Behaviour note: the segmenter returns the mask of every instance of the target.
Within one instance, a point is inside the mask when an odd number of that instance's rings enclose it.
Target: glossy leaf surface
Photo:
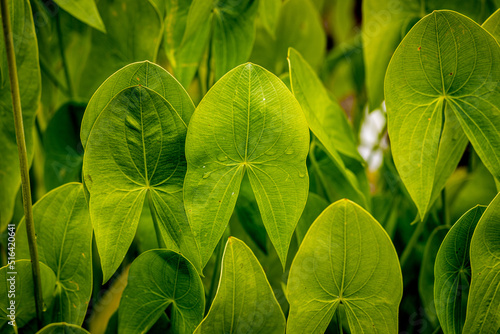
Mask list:
[[[152,213],[157,218],[162,237],[168,249],[182,252],[200,270],[198,250],[185,215],[182,196],[182,186],[186,169],[184,151],[185,135],[188,127],[179,113],[168,100],[145,86],[132,86],[121,91],[108,103],[97,119],[88,138],[84,159],[84,179],[90,194],[90,212],[93,223],[105,281],[113,274],[122,261],[134,237],[146,196],[150,196]]]
[[[234,69],[217,82],[200,103],[191,120],[186,141],[186,153],[188,169],[184,186],[184,198],[189,221],[199,243],[203,265],[208,261],[226,227],[235,205],[243,175],[247,172],[268,234],[284,265],[291,237],[306,202],[308,190],[308,179],[305,161],[308,150],[309,134],[307,124],[299,105],[285,85],[275,76],[261,67],[248,63]]]
[[[40,102],[41,86],[41,80],[38,53],[38,49],[31,9],[29,1],[25,0],[8,0],[14,45],[16,56],[17,69],[26,143],[30,162],[33,154],[33,132],[36,112]],[[2,45],[0,52],[0,169],[0,231],[3,231],[12,218],[15,198],[21,183],[18,153],[16,141],[8,68],[2,32],[0,39],[0,45]]]
[[[475,229],[485,209],[483,206],[477,206],[463,215],[452,227],[441,244],[436,259],[434,273],[435,273],[434,294],[435,299],[436,313],[442,329],[445,334],[452,333],[461,333],[465,320],[465,315],[471,272],[470,266],[469,249],[472,237]]]
[[[384,333],[397,333],[398,325],[398,309],[402,294],[402,277],[397,254],[387,233],[373,217],[355,203],[347,200],[341,200],[327,207],[310,228],[300,247],[291,267],[288,283],[288,300],[290,304],[290,312],[287,325],[287,333],[324,333],[341,302],[343,306],[351,333],[377,332]]]
[[[472,278],[467,306],[467,313],[465,323],[463,330],[464,333],[496,333],[500,328],[500,292],[498,287],[500,286],[500,242],[498,236],[500,232],[500,195],[497,195],[486,209],[477,225],[471,240],[470,249],[470,258],[472,273]]]
[[[208,314],[196,330],[194,334],[209,333],[267,333],[272,334],[285,333],[285,318],[270,286],[262,267],[253,253],[243,242],[236,238],[230,237],[226,244],[223,257],[221,275],[216,295]]]
[[[87,311],[92,289],[92,226],[82,184],[78,183],[68,183],[50,192],[34,205],[33,210],[39,257],[40,261],[50,267],[56,275],[56,282],[57,286],[51,318],[55,322],[66,322],[81,325]],[[24,219],[19,226],[17,236],[18,245],[17,254],[20,258],[30,259]]]
[[[465,133],[489,170],[498,178],[500,174],[499,153],[494,147],[500,147],[500,115],[499,111],[500,89],[497,84],[500,77],[500,48],[494,38],[469,18],[451,11],[435,11],[417,23],[400,44],[394,55],[387,71],[385,86],[388,120],[388,128],[392,146],[392,151],[397,169],[405,185],[417,206],[421,217],[425,215],[430,205],[433,194],[438,193],[460,159],[466,144]]]
[[[168,250],[151,250],[140,255],[131,266],[128,277],[128,283],[124,291],[120,304],[118,317],[119,321],[118,329],[120,333],[145,333],[152,327],[169,306],[171,307],[170,316],[171,325],[170,329],[171,333],[191,334],[202,319],[205,305],[205,300],[202,282],[196,270],[190,262],[179,254]]]

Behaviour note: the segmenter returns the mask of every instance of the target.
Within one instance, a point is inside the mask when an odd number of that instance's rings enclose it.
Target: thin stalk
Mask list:
[[[403,269],[412,252],[417,243],[418,240],[424,229],[426,218],[425,216],[425,218],[420,220],[417,225],[417,226],[412,235],[409,242],[405,248],[400,258],[400,265]]]
[[[67,61],[64,49],[63,35],[62,32],[60,20],[60,14],[56,14],[56,27],[58,39],[59,49],[63,67],[66,83],[66,85],[70,98],[74,99],[74,91],[73,89],[71,80]]]
[[[439,324],[438,327],[434,330],[432,334],[436,334],[439,333],[439,332],[441,328],[441,327]]]
[[[157,217],[157,214],[154,208],[154,205],[152,199],[150,190],[147,191],[148,202],[153,222],[158,245],[159,248],[166,248],[166,246],[163,240],[160,229]]]
[[[223,240],[226,238],[221,238],[217,246],[216,252],[216,260],[215,264],[208,294],[206,300],[206,308],[205,313],[208,313],[209,310],[213,300],[215,296],[216,288],[218,282],[217,278],[219,277],[218,271],[219,273],[220,265],[222,260],[223,250],[224,249]]]
[[[11,28],[10,16],[8,4],[8,0],[1,0],[0,7],[1,7],[2,23],[7,60],[9,77],[11,88],[11,92],[15,127],[16,139],[18,150],[22,188],[23,203],[30,256],[32,265],[32,273],[34,284],[34,294],[37,323],[40,329],[42,324],[43,298],[39,263],[33,215],[29,173],[29,167],[22,115],[21,103],[14,47],[13,36]]]
[[[324,175],[323,174],[315,157],[315,150],[316,144],[314,138],[312,142],[311,141],[309,156],[311,163],[312,166],[316,169],[317,173],[322,185],[326,184]],[[325,188],[325,196],[328,202],[332,204],[332,202],[329,195],[327,190]]]

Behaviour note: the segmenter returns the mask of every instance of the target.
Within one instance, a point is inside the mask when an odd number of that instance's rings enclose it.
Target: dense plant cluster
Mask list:
[[[0,0],[3,28],[0,66],[0,331],[4,333],[197,333],[498,333],[500,329],[500,15],[499,1],[362,0]]]

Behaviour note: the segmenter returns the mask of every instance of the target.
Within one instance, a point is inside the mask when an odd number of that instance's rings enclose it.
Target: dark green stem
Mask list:
[[[208,294],[206,300],[206,302],[207,300],[205,313],[208,313],[209,310],[216,293],[216,286],[218,282],[218,280],[219,274],[218,274],[220,266],[222,259],[223,251],[224,247],[223,242],[224,238],[225,237],[221,238],[217,246],[216,252],[216,260],[215,264]]]
[[[149,207],[150,209],[151,214],[154,226],[158,245],[159,248],[166,248],[166,246],[163,240],[157,217],[157,215],[152,199],[150,190],[148,190],[147,194]]]
[[[315,157],[315,152],[316,143],[314,138],[311,142],[309,154],[310,162],[311,160],[311,165],[316,169],[317,173],[318,176],[321,181],[322,186],[323,185],[327,184],[324,176]],[[332,202],[329,195],[327,190],[325,188],[325,196],[328,202],[332,204]]]
[[[32,266],[32,273],[34,284],[34,292],[35,306],[38,326],[41,328],[42,322],[43,300],[40,272],[33,215],[29,173],[29,166],[22,115],[21,103],[14,47],[13,36],[11,28],[10,16],[8,4],[8,0],[1,0],[1,7],[2,23],[7,60],[11,91],[16,137],[20,166],[23,202],[29,249]]]
[[[425,218],[420,220],[417,225],[417,226],[412,235],[400,258],[400,264],[402,268],[404,267],[418,241],[418,240],[424,229],[426,218],[425,216]]]
[[[56,26],[58,39],[59,47],[60,54],[63,66],[66,83],[67,90],[69,94],[70,98],[74,99],[74,93],[73,89],[70,75],[67,61],[64,48],[64,44],[63,37],[60,20],[60,14],[56,14]]]

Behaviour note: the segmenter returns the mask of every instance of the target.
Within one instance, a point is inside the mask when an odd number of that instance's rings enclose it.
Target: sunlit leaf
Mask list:
[[[419,210],[420,216],[424,217],[432,202],[459,161],[466,144],[465,133],[484,163],[496,178],[500,178],[500,152],[494,148],[500,146],[500,124],[499,99],[500,89],[497,83],[500,79],[500,47],[493,37],[469,18],[451,11],[434,11],[416,24],[403,40],[394,55],[387,71],[385,86],[388,120],[388,127],[395,164],[403,181]]]
[[[55,3],[74,17],[98,30],[105,33],[106,31],[104,24],[98,12],[96,4],[94,0],[74,0],[70,1],[66,0],[54,0]]]
[[[128,283],[124,291],[120,304],[118,318],[119,323],[118,328],[120,333],[146,333],[164,313],[166,309],[170,307],[171,333],[191,334],[202,319],[205,305],[204,291],[201,280],[196,270],[191,263],[179,254],[168,250],[151,250],[140,255],[132,264],[129,272]]]
[[[500,241],[498,237],[500,230],[500,195],[497,195],[484,212],[473,234],[470,246],[470,260],[472,272],[472,278],[467,306],[467,311],[465,323],[463,329],[463,333],[497,333],[500,328],[500,292],[498,288],[500,285]]]
[[[66,322],[81,325],[87,311],[92,289],[92,226],[89,215],[88,207],[81,183],[68,183],[48,193],[34,205],[33,210],[35,225],[36,239],[38,247],[39,260],[50,267],[56,275],[56,291],[54,295],[54,306],[50,318],[55,322]],[[17,236],[18,245],[17,252],[18,258],[30,259],[25,223],[24,219],[19,225]]]
[[[285,333],[285,318],[260,264],[253,253],[243,242],[236,238],[229,237],[224,251],[221,274],[216,296],[206,317],[196,330],[194,334],[209,333],[267,333],[272,334]]]
[[[188,169],[184,186],[184,199],[189,220],[200,246],[202,263],[206,264],[226,227],[234,208],[243,176],[247,172],[268,234],[284,266],[291,237],[306,202],[308,190],[308,180],[305,162],[308,150],[309,134],[307,123],[297,102],[290,92],[278,78],[261,67],[249,63],[235,68],[216,83],[200,103],[191,120],[186,141],[186,153]]]
[[[288,282],[288,300],[290,304],[290,312],[287,325],[287,333],[323,333],[341,304],[343,305],[351,333],[397,333],[398,325],[398,310],[402,295],[402,277],[397,254],[387,233],[372,216],[356,204],[347,200],[341,200],[329,206],[317,219],[310,228],[300,247],[291,267]]]
[[[485,210],[484,206],[477,206],[463,215],[452,227],[442,242],[436,257],[434,271],[435,282],[434,283],[434,302],[437,316],[444,334],[453,333],[461,333],[465,320],[465,315],[471,272],[470,266],[469,251],[472,236],[475,228]]]

